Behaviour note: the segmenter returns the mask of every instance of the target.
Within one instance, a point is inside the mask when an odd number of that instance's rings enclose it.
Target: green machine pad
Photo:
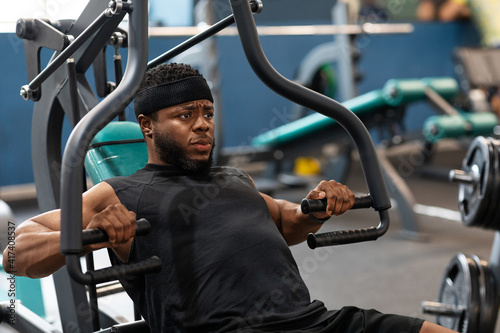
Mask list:
[[[97,134],[92,141],[85,159],[85,168],[93,184],[96,184],[105,179],[117,176],[129,176],[146,165],[148,159],[147,150],[142,133],[138,124],[133,122],[125,121],[116,121],[110,123]]]

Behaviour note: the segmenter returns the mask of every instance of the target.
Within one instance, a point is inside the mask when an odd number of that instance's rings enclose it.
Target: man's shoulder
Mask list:
[[[211,168],[211,172],[214,174],[218,174],[222,173],[230,175],[236,175],[241,176],[248,177],[248,174],[244,171],[238,168],[233,167],[229,166],[214,166],[212,167]]]
[[[152,177],[153,177],[153,173],[145,171],[141,169],[130,175],[126,176],[116,176],[103,180],[116,190],[120,188],[127,187],[134,187],[150,182]]]

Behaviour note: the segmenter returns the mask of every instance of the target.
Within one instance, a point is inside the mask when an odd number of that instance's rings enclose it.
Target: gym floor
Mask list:
[[[310,250],[306,244],[293,245],[292,250],[304,279],[310,288],[312,298],[322,300],[329,309],[336,309],[345,305],[352,305],[364,308],[374,308],[382,312],[414,316],[433,321],[435,317],[421,314],[421,302],[425,300],[436,300],[445,269],[454,255],[458,252],[478,255],[482,259],[489,260],[494,231],[466,227],[459,222],[460,217],[457,211],[457,185],[449,183],[445,180],[421,176],[421,153],[416,145],[406,144],[387,151],[391,161],[410,188],[417,202],[418,234],[411,238],[404,233],[401,217],[396,207],[390,210],[391,224],[389,231],[377,241]],[[459,167],[468,147],[467,143],[454,141],[444,141],[439,143],[430,163],[434,167],[445,171]],[[321,231],[326,231],[374,226],[378,225],[378,214],[372,210],[348,211],[344,216],[333,218],[324,224]],[[345,182],[354,192],[362,194],[367,192],[361,168],[355,157],[352,167]],[[18,222],[38,212],[33,201],[11,205]],[[299,202],[307,192],[303,189],[289,189],[275,193],[275,197]],[[126,307],[122,310],[113,303],[114,312],[130,320],[132,312],[127,302],[118,302]],[[44,283],[48,290],[49,298],[52,291],[49,283]],[[103,307],[113,301],[102,300]],[[311,179],[311,186],[315,185],[317,179]],[[500,333],[500,324],[495,331]],[[58,316],[50,311],[48,315]]]

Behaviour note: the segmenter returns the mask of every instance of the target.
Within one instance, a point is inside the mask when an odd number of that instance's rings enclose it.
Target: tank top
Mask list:
[[[128,262],[134,262],[156,255],[161,259],[162,267],[160,273],[128,278],[121,281],[125,289],[136,305],[153,332],[222,332],[258,330],[274,332],[308,326],[316,322],[327,311],[322,302],[318,301],[311,302],[309,293],[301,277],[290,250],[271,217],[266,203],[257,190],[249,176],[241,170],[225,167],[212,167],[209,173],[201,175],[190,174],[176,167],[148,164],[145,168],[128,177],[119,177],[106,180],[113,188],[122,204],[137,214],[137,218],[145,218],[152,224],[148,235],[134,238]],[[112,261],[119,261],[114,255]]]

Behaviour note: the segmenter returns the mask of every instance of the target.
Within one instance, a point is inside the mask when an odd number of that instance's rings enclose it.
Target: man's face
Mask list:
[[[156,121],[153,122],[154,133],[153,135],[154,147],[159,158],[166,164],[178,166],[186,170],[194,172],[205,172],[212,165],[213,157],[213,149],[215,146],[214,136],[213,105],[209,100],[198,100],[174,106],[161,110],[156,113]]]

